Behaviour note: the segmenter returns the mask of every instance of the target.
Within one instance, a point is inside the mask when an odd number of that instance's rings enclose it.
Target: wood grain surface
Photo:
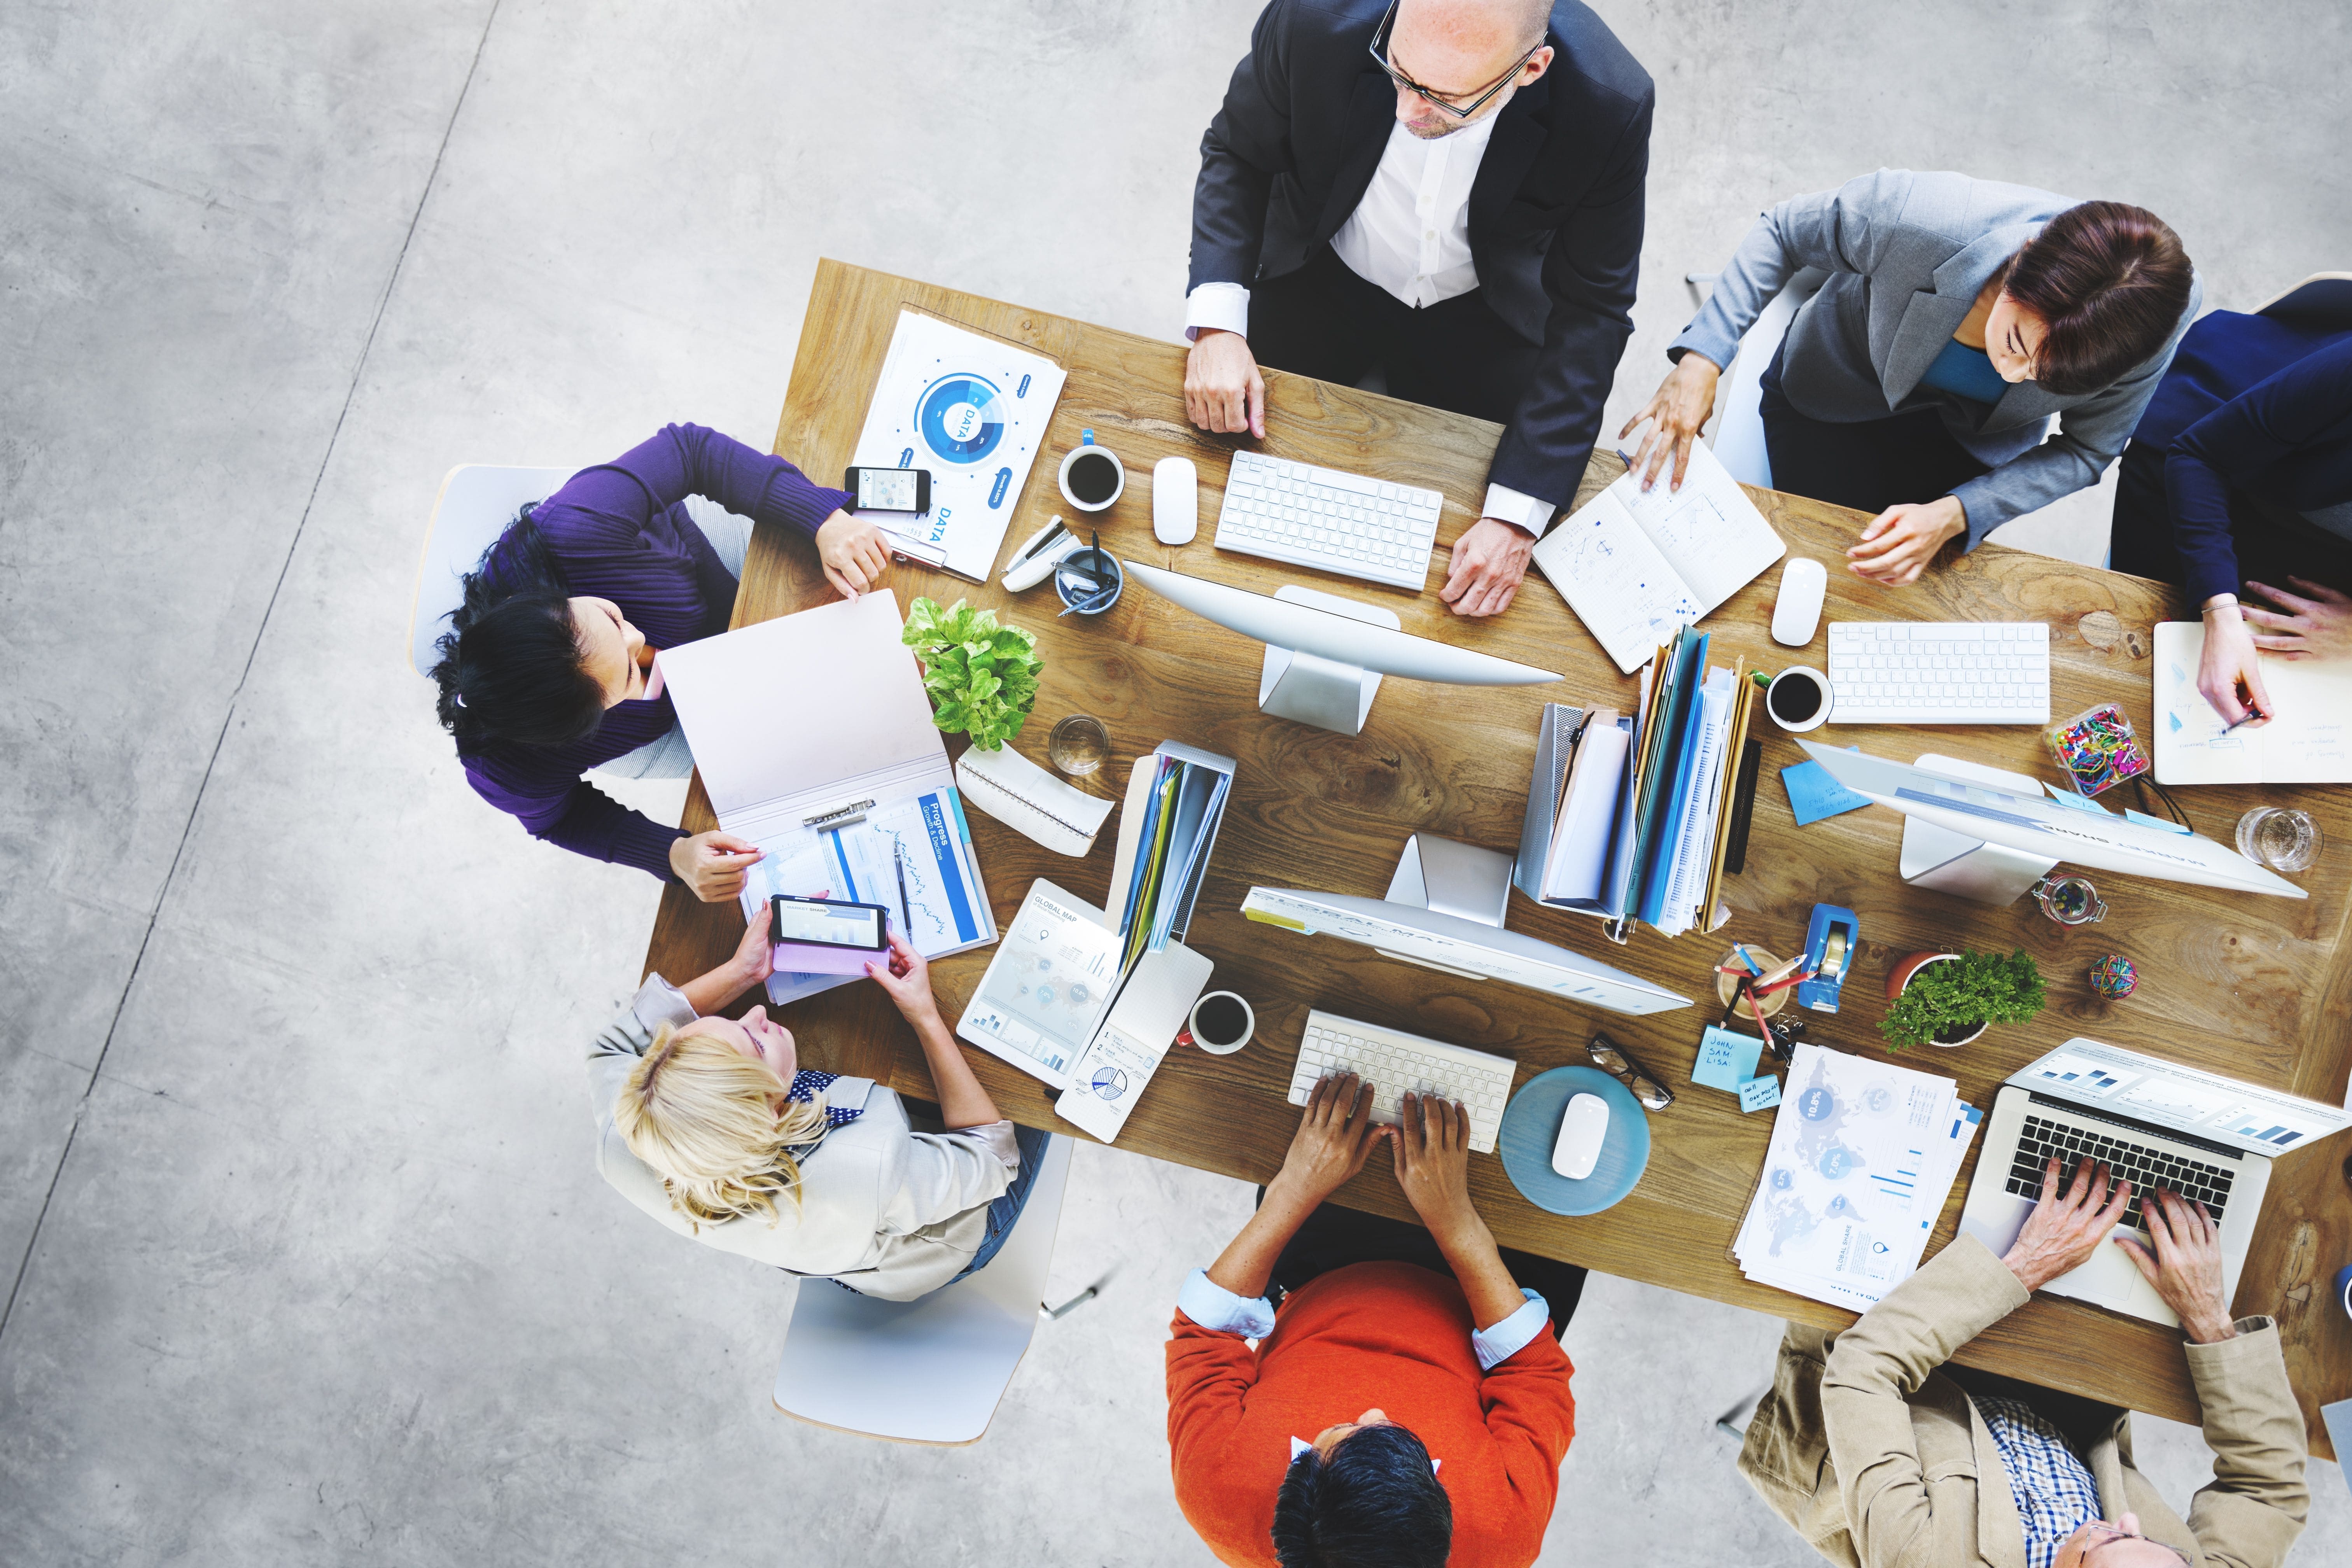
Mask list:
[[[1625,1202],[1595,1217],[1556,1218],[1520,1199],[1494,1158],[1473,1160],[1476,1200],[1502,1243],[1788,1318],[1840,1326],[1851,1314],[1744,1280],[1728,1249],[1757,1181],[1770,1120],[1687,1079],[1710,1005],[1634,1020],[1507,984],[1459,980],[1343,943],[1245,922],[1237,907],[1253,883],[1380,895],[1407,837],[1417,830],[1515,852],[1544,701],[1630,705],[1635,693],[1538,573],[1502,617],[1463,622],[1437,599],[1449,542],[1476,518],[1499,426],[1297,376],[1269,373],[1266,452],[1441,489],[1447,502],[1426,590],[1417,595],[1214,550],[1214,524],[1234,438],[1196,432],[1183,416],[1182,347],[826,260],[815,281],[774,449],[823,479],[846,465],[901,307],[919,309],[1048,354],[1069,371],[1062,400],[1012,521],[1007,550],[1060,510],[1054,466],[1087,426],[1127,463],[1129,489],[1099,522],[1104,542],[1129,557],[1262,592],[1297,581],[1394,609],[1407,630],[1563,673],[1553,686],[1471,689],[1388,680],[1360,737],[1343,737],[1256,713],[1260,646],[1174,608],[1136,584],[1100,617],[1056,619],[1050,586],[1018,595],[902,564],[886,584],[899,599],[967,597],[1039,635],[1042,695],[1016,747],[1040,762],[1052,722],[1080,710],[1104,721],[1115,755],[1090,788],[1112,795],[1136,756],[1171,738],[1238,758],[1239,772],[1188,941],[1257,1011],[1256,1041],[1232,1058],[1173,1049],[1118,1141],[1122,1148],[1260,1183],[1276,1171],[1297,1117],[1284,1097],[1306,1013],[1316,1006],[1514,1057],[1527,1077],[1585,1058],[1585,1041],[1601,1027],[1680,1097],[1655,1118],[1649,1172]],[[1840,1015],[1805,1014],[1815,1042],[1874,1054],[1886,970],[1919,948],[2025,948],[2049,978],[2049,1010],[1960,1049],[1906,1052],[1904,1065],[1948,1074],[1982,1107],[2006,1075],[2076,1033],[2336,1103],[2344,1099],[2352,1016],[2352,789],[2211,787],[2175,792],[2198,830],[2226,842],[2245,809],[2292,802],[2319,817],[2328,848],[2295,901],[2099,873],[2105,923],[2062,930],[2028,900],[2000,910],[1903,886],[1895,871],[1901,818],[1877,807],[1797,828],[1777,773],[1803,755],[1759,714],[1766,754],[1744,874],[1725,880],[1733,919],[1723,932],[1609,944],[1596,921],[1512,898],[1509,925],[1705,999],[1729,939],[1794,952],[1817,900],[1854,909],[1864,939]],[[1885,592],[1842,570],[1859,515],[1792,496],[1750,491],[1791,549],[1832,566],[1825,620],[2039,620],[2051,626],[2053,717],[2112,698],[2150,723],[2150,626],[2185,611],[2163,585],[1993,545],[1945,559],[1915,588]],[[2352,1324],[2326,1300],[2329,1278],[2352,1257],[2352,1166],[2344,1136],[2281,1159],[2235,1307],[2277,1317],[2315,1452],[2329,1452],[2316,1405],[2352,1395]],[[1962,1362],[2178,1419],[2198,1419],[2177,1331],[2042,1296],[1965,1348]],[[782,1010],[811,1063],[872,1075],[919,1099],[932,1094],[918,1047],[877,987],[850,984]],[[970,825],[1000,923],[1040,875],[1099,903],[1107,893],[1116,820],[1083,861],[1059,857],[974,810]],[[2036,729],[1842,727],[1818,733],[1900,761],[1934,750],[2054,778]],[[733,623],[740,626],[829,599],[808,542],[763,526],[752,540]],[[742,931],[735,905],[705,906],[673,886],[656,916],[646,968],[682,981],[723,961]],[[1712,662],[1825,666],[1825,643],[1783,650],[1767,635],[1776,570],[1708,616]],[[1171,550],[1150,533],[1149,471],[1171,453],[1194,458],[1202,486],[1200,537]],[[974,1049],[966,1053],[1007,1115],[1075,1137],[1036,1080]],[[978,984],[992,948],[937,963],[934,984],[950,1023]],[[2111,950],[2131,957],[2143,979],[2129,999],[2104,1003],[2086,982],[2091,962]],[[1411,1218],[1391,1174],[1373,1165],[1339,1195],[1350,1206]],[[1929,1252],[1952,1237],[1974,1160],[1954,1187]],[[716,826],[698,778],[684,819],[691,831]],[[1604,455],[1587,471],[1581,500],[1622,469]]]

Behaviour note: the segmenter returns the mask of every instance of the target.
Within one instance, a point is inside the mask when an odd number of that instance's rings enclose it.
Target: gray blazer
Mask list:
[[[2120,454],[2201,303],[2201,286],[2193,282],[2189,305],[2159,352],[2109,386],[2082,396],[2059,395],[2031,381],[2015,384],[1991,410],[1919,383],[1983,288],[2013,253],[2073,201],[2050,193],[1951,174],[1879,170],[1838,188],[1784,200],[1759,217],[1717,282],[1709,300],[1668,350],[1670,359],[1693,351],[1727,367],[1740,338],[1794,272],[1811,266],[1832,275],[1791,322],[1782,348],[1781,392],[1801,413],[1827,423],[1862,422],[1927,406],[1937,409],[1954,439],[1991,470],[1952,490],[1966,510],[1969,549],[2002,523],[2092,484]],[[2054,414],[2059,431],[2043,439]]]

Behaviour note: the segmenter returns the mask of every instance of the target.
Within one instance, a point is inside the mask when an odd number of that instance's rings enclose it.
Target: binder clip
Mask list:
[[[1797,985],[1797,997],[1802,1006],[1835,1015],[1839,1010],[1842,986],[1859,945],[1857,916],[1848,908],[1817,903],[1811,913],[1805,952],[1811,976]]]

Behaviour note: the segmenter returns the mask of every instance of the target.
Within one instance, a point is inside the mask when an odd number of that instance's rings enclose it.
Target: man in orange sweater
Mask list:
[[[1556,1497],[1559,1468],[1573,1433],[1572,1368],[1552,1334],[1545,1298],[1520,1287],[1467,1194],[1467,1113],[1452,1102],[1407,1095],[1397,1128],[1371,1123],[1370,1088],[1350,1075],[1318,1084],[1284,1163],[1251,1220],[1208,1270],[1192,1273],[1181,1294],[1168,1352],[1171,1465],[1179,1506],[1220,1561],[1239,1568],[1523,1568],[1537,1557]],[[1387,1139],[1400,1182],[1449,1274],[1411,1260],[1357,1261],[1300,1280],[1294,1239],[1324,1203]],[[1550,1265],[1571,1310],[1582,1271]],[[1290,1284],[1277,1314],[1264,1299],[1272,1279]]]

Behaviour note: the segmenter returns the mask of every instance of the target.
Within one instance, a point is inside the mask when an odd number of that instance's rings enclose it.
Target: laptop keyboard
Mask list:
[[[2039,1202],[2047,1159],[2054,1155],[2061,1163],[2061,1185],[2071,1184],[2078,1165],[2084,1161],[2108,1163],[2114,1179],[2131,1183],[2133,1192],[2122,1223],[2143,1231],[2147,1228],[2141,1215],[2141,1196],[2152,1188],[2173,1191],[2184,1198],[2202,1203],[2217,1223],[2225,1211],[2232,1176],[2231,1171],[2133,1143],[2095,1129],[2027,1114],[2007,1184],[2007,1192]]]

